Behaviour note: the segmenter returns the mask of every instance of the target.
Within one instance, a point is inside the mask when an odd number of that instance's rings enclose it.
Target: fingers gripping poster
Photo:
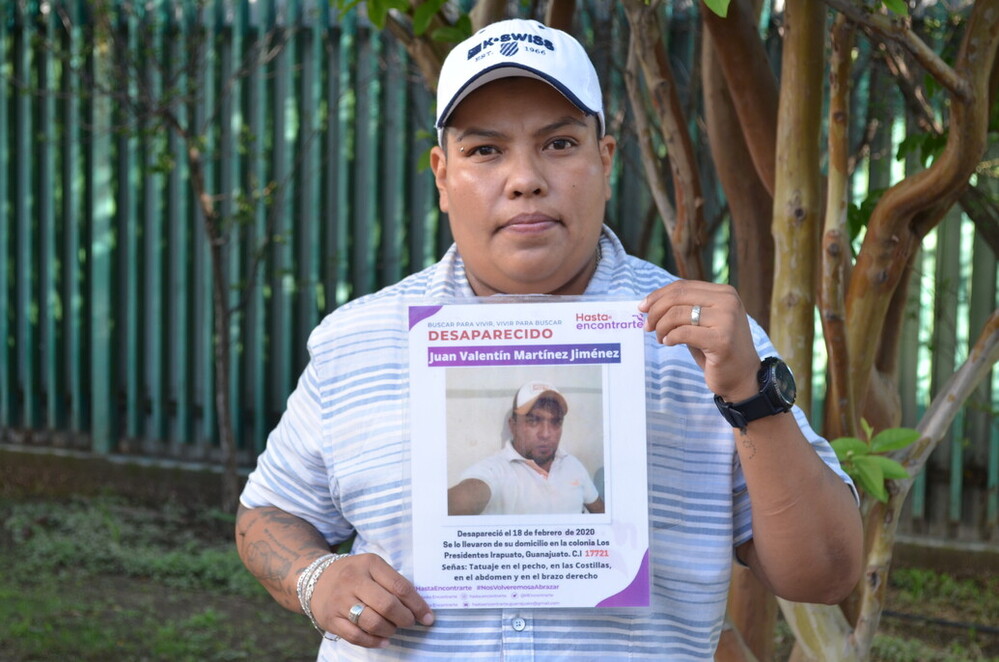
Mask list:
[[[648,526],[643,318],[634,300],[597,301],[547,296],[543,301],[518,299],[495,304],[496,298],[443,305],[414,305],[409,308],[413,487],[414,579],[419,591],[433,608],[647,606],[649,601]]]

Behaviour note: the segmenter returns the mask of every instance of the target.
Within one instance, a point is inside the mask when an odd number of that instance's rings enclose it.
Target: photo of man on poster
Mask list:
[[[475,463],[464,471],[459,482],[448,490],[448,515],[505,514],[604,513],[604,504],[591,475],[581,461],[561,447],[564,420],[570,410],[565,397],[556,386],[540,381],[529,381],[521,386],[514,396],[507,424],[509,435],[501,450]]]

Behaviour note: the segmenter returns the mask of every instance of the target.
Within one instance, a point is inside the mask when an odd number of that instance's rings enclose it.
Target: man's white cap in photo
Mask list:
[[[530,412],[539,398],[544,397],[554,400],[560,404],[563,416],[567,413],[568,409],[567,403],[563,395],[552,385],[538,381],[532,381],[522,385],[515,396],[513,404],[513,411],[519,415],[525,415]]]
[[[587,115],[596,115],[601,136],[605,133],[605,127],[601,89],[595,68],[582,45],[571,35],[533,20],[510,19],[490,24],[453,48],[443,63],[437,87],[437,126],[439,143],[443,143],[443,132],[453,111],[466,96],[488,82],[507,77],[521,76],[534,78],[547,82]]]

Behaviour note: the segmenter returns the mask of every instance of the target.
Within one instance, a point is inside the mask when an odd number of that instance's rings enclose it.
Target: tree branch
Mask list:
[[[545,13],[545,23],[550,26],[568,32],[572,31],[573,20],[576,9],[576,4],[575,0],[550,0]]]
[[[636,58],[641,67],[650,98],[659,118],[659,124],[666,147],[673,177],[676,206],[676,225],[669,231],[679,274],[686,278],[705,279],[705,271],[701,255],[703,244],[703,199],[693,147],[676,90],[675,82],[662,41],[659,17],[657,12],[658,2],[648,6],[643,0],[627,0],[624,5],[632,35],[631,47],[636,50]],[[642,112],[642,108],[637,108],[634,113]]]
[[[855,631],[855,639],[862,650],[869,651],[880,617],[898,522],[906,497],[929,456],[948,432],[956,415],[999,359],[999,309],[995,309],[986,323],[968,358],[952,376],[935,397],[916,428],[922,434],[917,442],[893,454],[894,458],[905,466],[910,478],[889,482],[889,500],[887,504],[875,504],[865,518],[865,527],[877,531],[868,555],[867,584],[872,588],[866,592],[861,608],[861,618]]]
[[[907,18],[875,13],[866,7],[853,4],[850,0],[823,0],[827,5],[849,17],[853,21],[869,32],[898,43],[909,52],[942,86],[961,99],[967,101],[971,91],[966,79],[959,74],[955,69],[948,66],[942,58],[913,32]]]
[[[765,329],[769,330],[773,282],[775,249],[771,229],[773,213],[773,197],[756,171],[745,166],[753,161],[747,140],[733,103],[732,94],[717,59],[719,49],[710,34],[705,34],[701,46],[701,62],[705,131],[718,179],[725,193],[726,207],[718,215],[727,213],[731,221],[734,261],[730,262],[731,282],[736,285],[748,313]],[[708,227],[709,236],[714,236],[714,228],[719,222],[713,222]]]
[[[646,180],[656,208],[670,235],[674,233],[676,225],[676,214],[669,197],[665,184],[667,177],[662,162],[655,153],[652,138],[652,129],[645,111],[645,105],[637,79],[639,67],[637,50],[632,36],[630,40],[627,63],[623,76],[634,120],[635,132],[641,155],[641,162],[646,174]]]
[[[850,373],[857,381],[856,399],[859,403],[865,400],[878,349],[871,339],[881,337],[892,297],[906,271],[906,265],[924,237],[942,218],[966,187],[986,148],[989,113],[989,86],[999,44],[999,32],[995,28],[994,16],[999,10],[999,0],[980,0],[974,6],[956,60],[955,70],[968,73],[967,86],[972,91],[966,100],[956,95],[951,98],[948,141],[942,153],[929,168],[906,178],[889,189],[875,208],[849,285],[847,300],[850,358]]]
[[[715,44],[725,44],[724,48],[715,48],[715,54],[730,90],[738,91],[731,96],[757,175],[772,197],[774,191],[779,89],[758,31],[755,13],[745,0],[734,0],[729,6],[728,16],[723,18],[702,6],[701,13],[703,23]]]
[[[857,416],[853,385],[848,373],[848,354],[845,301],[846,283],[846,262],[851,259],[846,226],[849,185],[849,85],[852,62],[851,53],[854,41],[854,25],[840,15],[835,22],[831,35],[830,87],[828,145],[829,159],[822,253],[822,276],[819,291],[819,301],[822,325],[828,357],[828,380],[830,393],[827,399],[826,434],[832,437],[855,436]]]
[[[999,258],[999,205],[977,186],[970,186],[961,193],[959,203],[964,211],[974,223],[976,231],[993,251],[994,255]]]
[[[475,5],[469,13],[472,24],[472,30],[476,31],[492,23],[503,19],[506,15],[506,8],[508,4],[506,0],[478,0]]]

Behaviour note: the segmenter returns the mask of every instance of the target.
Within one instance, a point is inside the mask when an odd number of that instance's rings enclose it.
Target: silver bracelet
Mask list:
[[[297,595],[303,612],[309,618],[316,630],[325,635],[325,631],[317,623],[311,609],[311,600],[316,585],[321,574],[334,562],[349,555],[330,553],[319,557],[313,561],[299,577],[297,584]]]

